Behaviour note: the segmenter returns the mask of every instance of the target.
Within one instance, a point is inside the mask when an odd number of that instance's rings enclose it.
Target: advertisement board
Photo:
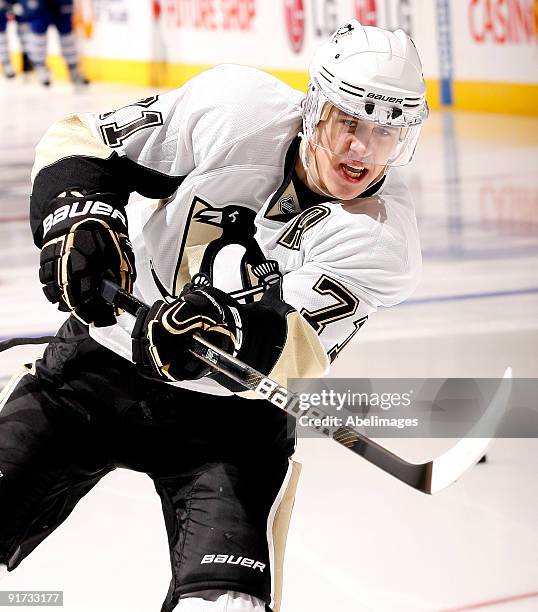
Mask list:
[[[77,0],[76,23],[84,68],[91,79],[121,81],[147,85],[172,87],[179,85],[203,69],[221,63],[239,63],[254,66],[272,72],[293,86],[304,90],[308,79],[308,65],[314,49],[331,35],[346,19],[356,18],[365,25],[375,25],[393,30],[401,27],[412,37],[421,55],[431,108],[453,104],[456,108],[537,115],[538,109],[538,3],[533,0],[135,0]],[[50,32],[52,55],[59,54],[55,32]],[[55,57],[52,64],[60,65]]]

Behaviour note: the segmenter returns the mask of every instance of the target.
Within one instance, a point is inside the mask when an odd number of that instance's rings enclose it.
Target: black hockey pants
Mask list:
[[[118,466],[144,472],[152,478],[161,500],[168,535],[173,578],[162,612],[172,611],[181,594],[208,589],[235,590],[256,596],[267,602],[271,599],[270,550],[266,528],[282,493],[294,444],[294,436],[285,414],[266,402],[200,394],[141,377],[134,365],[93,341],[81,324],[71,317],[57,334],[66,342],[51,343],[33,369],[27,369],[4,390],[0,403],[0,562],[13,569],[69,516],[76,504],[102,477]]]

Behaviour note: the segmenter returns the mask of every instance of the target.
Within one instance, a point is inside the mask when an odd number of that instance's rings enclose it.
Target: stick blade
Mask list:
[[[485,412],[466,437],[461,439],[448,451],[432,462],[430,483],[425,492],[432,494],[439,492],[458,480],[468,469],[477,463],[486,452],[491,443],[496,430],[507,409],[512,389],[512,368],[507,368],[496,392]],[[490,437],[474,437],[472,432],[476,435],[485,433]]]

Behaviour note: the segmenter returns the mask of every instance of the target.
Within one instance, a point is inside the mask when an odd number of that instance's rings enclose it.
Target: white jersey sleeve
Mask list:
[[[288,111],[290,89],[276,79],[258,70],[232,65],[222,65],[197,76],[178,89],[142,100],[113,112],[100,115],[85,115],[84,119],[91,127],[93,134],[111,149],[147,168],[172,176],[186,176],[197,168],[201,168],[206,158],[213,158],[219,149],[225,149],[230,155],[230,149],[252,131],[264,134],[266,126],[278,120],[278,115]],[[249,160],[247,151],[242,154],[242,163],[259,163],[259,159]],[[263,147],[259,147],[255,152],[258,156]]]
[[[194,171],[205,172],[204,160],[211,158],[213,164],[219,149],[229,156],[247,135],[257,132],[265,138],[253,152],[256,158],[250,160],[248,151],[240,152],[242,163],[263,163],[263,152],[272,141],[266,127],[278,121],[280,116],[289,114],[291,105],[298,107],[302,95],[268,74],[252,68],[230,65],[221,65],[198,75],[179,88],[134,102],[114,111],[97,114],[90,113],[71,115],[52,125],[37,146],[32,176],[33,181],[40,171],[64,158],[86,156],[100,159],[127,158],[143,168],[168,177],[185,177]],[[144,181],[152,184],[151,174],[144,174]],[[147,197],[160,197],[148,189]],[[140,187],[141,181],[134,180],[133,187]],[[267,150],[266,158],[271,161],[271,152]]]

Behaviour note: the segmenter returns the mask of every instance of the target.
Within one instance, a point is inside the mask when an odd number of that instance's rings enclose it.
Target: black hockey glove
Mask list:
[[[192,380],[200,378],[211,372],[211,368],[193,355],[188,350],[192,335],[196,333],[208,341],[230,354],[235,354],[240,347],[243,335],[241,311],[241,305],[226,293],[210,286],[189,283],[184,288],[180,296],[172,303],[157,301],[151,308],[141,325],[140,334],[134,333],[133,354],[135,363],[146,367],[160,378],[169,381]]]
[[[114,324],[116,311],[100,297],[99,289],[103,279],[111,280],[130,293],[136,276],[132,247],[128,238],[127,220],[123,206],[112,193],[88,195],[72,190],[53,198],[42,223],[40,240],[41,251],[39,276],[45,295],[50,302],[59,304],[59,310],[70,311],[84,323],[102,326]]]

